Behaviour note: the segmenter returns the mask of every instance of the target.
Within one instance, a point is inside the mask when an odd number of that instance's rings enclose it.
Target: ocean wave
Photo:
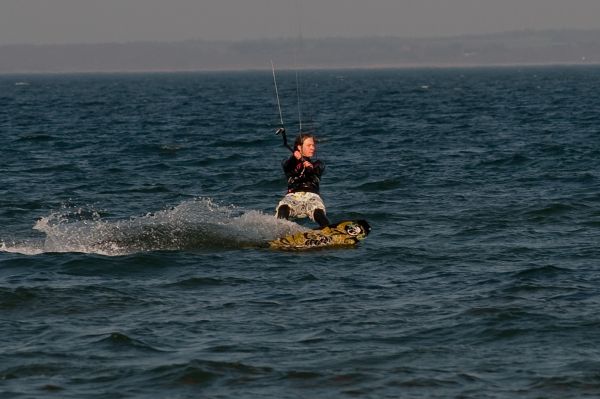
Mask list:
[[[0,309],[5,310],[18,309],[24,306],[25,304],[35,300],[36,294],[29,289],[21,287],[14,289],[4,288],[0,288]]]
[[[173,283],[168,284],[165,286],[186,289],[193,289],[202,287],[219,286],[235,286],[248,283],[250,282],[247,279],[230,277],[226,278],[198,277],[193,277]]]
[[[572,272],[568,269],[550,265],[544,266],[534,266],[518,272],[513,276],[520,280],[534,280],[548,278],[553,278],[566,275]]]
[[[30,142],[46,142],[51,141],[56,139],[53,135],[44,133],[29,133],[23,135],[17,139],[17,141]]]
[[[100,339],[93,344],[99,344],[107,347],[112,350],[133,350],[147,352],[163,352],[163,351],[152,346],[139,339],[132,338],[125,334],[117,331],[116,331],[106,335],[102,335]]]
[[[357,188],[362,191],[367,191],[369,192],[374,191],[376,192],[381,191],[385,191],[394,190],[401,187],[402,183],[400,179],[396,178],[390,178],[392,179],[387,179],[372,181],[367,182],[359,185]]]
[[[207,384],[217,379],[225,379],[232,380],[232,382],[252,379],[271,374],[274,370],[270,367],[255,366],[239,362],[216,361],[200,360],[194,360],[180,364],[171,364],[158,367],[149,372],[162,381],[175,385],[202,385]]]

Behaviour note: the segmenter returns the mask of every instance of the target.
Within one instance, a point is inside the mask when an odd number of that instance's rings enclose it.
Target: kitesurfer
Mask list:
[[[322,198],[320,196],[319,187],[321,176],[324,172],[325,166],[323,162],[319,160],[312,160],[316,150],[316,138],[310,134],[302,133],[295,139],[293,150],[293,154],[286,160],[282,164],[284,172],[287,178],[288,186],[287,193],[279,203],[276,209],[277,217],[285,219],[292,218],[300,218],[307,217],[319,224],[320,228],[330,225]]]

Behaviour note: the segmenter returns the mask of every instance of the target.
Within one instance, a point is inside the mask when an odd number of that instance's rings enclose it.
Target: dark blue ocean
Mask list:
[[[276,221],[273,210],[287,188],[280,163],[289,154],[274,131],[280,123],[271,71],[207,73],[72,75],[0,75],[0,398],[597,398],[600,391],[600,67],[513,67],[509,68],[299,71],[277,71],[284,122],[291,137],[302,127],[318,135],[318,157],[328,165],[320,187],[331,220],[366,218],[374,230],[357,248],[291,252],[263,248],[268,239],[311,226],[308,221]]]

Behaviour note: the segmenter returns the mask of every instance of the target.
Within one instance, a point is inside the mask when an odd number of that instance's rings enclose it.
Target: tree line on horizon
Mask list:
[[[480,35],[434,38],[367,37],[359,38],[291,38],[232,41],[215,41],[193,40],[177,42],[144,42],[89,44],[39,45],[0,45],[0,73],[91,72],[189,71],[263,69],[270,69],[270,60],[276,60],[279,68],[365,68],[388,67],[512,65],[517,64],[600,64],[600,31],[552,30],[548,31],[522,31]]]

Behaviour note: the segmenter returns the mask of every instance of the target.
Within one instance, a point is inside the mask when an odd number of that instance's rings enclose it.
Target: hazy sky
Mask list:
[[[32,43],[36,44],[149,41],[173,41],[191,39],[214,39],[237,40],[262,38],[297,37],[300,31],[304,37],[324,37],[389,35],[404,37],[423,37],[486,33],[527,29],[600,29],[600,0],[0,0],[0,44]]]

